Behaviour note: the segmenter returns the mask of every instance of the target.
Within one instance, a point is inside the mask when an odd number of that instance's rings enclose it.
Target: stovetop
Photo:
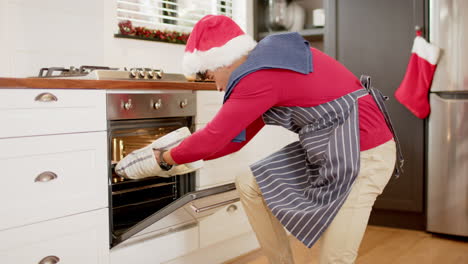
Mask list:
[[[73,66],[69,67],[70,68],[58,67],[41,68],[39,75],[34,78],[48,78],[69,79],[92,80],[130,80],[153,81],[169,81],[184,82],[188,80],[183,74],[170,73],[166,73],[159,69],[145,68],[136,68],[124,69],[101,66],[81,66],[77,68]],[[198,77],[194,81],[210,81]]]

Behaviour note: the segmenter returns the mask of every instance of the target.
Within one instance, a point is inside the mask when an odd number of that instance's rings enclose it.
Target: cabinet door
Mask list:
[[[245,233],[252,232],[252,230],[244,210],[240,201],[224,207],[213,214],[200,219],[199,223],[200,233],[200,248],[207,247],[217,243],[221,243],[227,240]]]
[[[394,98],[394,93],[403,79],[410,55],[415,32],[415,25],[425,27],[425,0],[331,0],[331,5],[335,7],[336,19],[331,22],[336,24],[335,32],[330,33],[336,49],[331,53],[358,77],[363,73],[372,76],[373,85],[390,98],[387,105],[398,136],[401,142],[405,161],[404,172],[399,179],[392,178],[384,192],[376,201],[375,208],[389,210],[405,211],[408,215],[412,213],[421,214],[423,213],[424,152],[425,137],[424,128],[424,121],[417,118],[398,102]]]
[[[141,238],[132,240],[125,244],[120,245],[111,249],[110,254],[110,264],[157,264],[197,250],[199,246],[198,226],[195,225],[176,232],[171,232],[162,236],[158,235],[154,236],[150,234],[146,235]]]
[[[49,89],[45,90],[35,89],[1,89],[0,94],[2,101],[0,108],[0,122],[3,126],[0,130],[0,138],[51,134],[55,134],[79,132],[100,131],[106,130],[106,99],[104,90],[59,90]]]
[[[223,103],[224,93],[220,93],[219,91],[196,91],[197,101],[197,113],[195,123],[204,125],[208,123],[216,114],[222,106]]]
[[[93,133],[84,133],[48,136],[0,139],[0,166],[2,170],[1,177],[4,187],[0,194],[1,206],[3,214],[0,220],[0,230],[16,226],[23,225],[96,209],[108,207],[107,132],[95,132]]]
[[[28,264],[35,263],[45,263],[49,264],[56,263],[79,264],[108,264],[109,260],[109,253],[108,244],[109,240],[108,217],[108,208],[98,210],[66,217],[26,226],[15,228],[0,232],[0,263]]]

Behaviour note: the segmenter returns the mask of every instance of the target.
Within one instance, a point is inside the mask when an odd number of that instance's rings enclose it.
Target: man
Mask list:
[[[280,125],[298,134],[298,140],[266,158],[257,162],[236,178],[236,185],[249,220],[270,263],[294,263],[285,228],[309,248],[320,238],[321,244],[320,263],[353,263],[366,227],[371,209],[376,197],[382,192],[393,172],[396,156],[396,146],[390,122],[383,103],[383,96],[377,91],[370,88],[370,79],[364,78],[361,82],[343,66],[325,54],[309,46],[307,42],[296,33],[272,35],[257,43],[247,35],[229,17],[209,15],[200,20],[195,26],[188,41],[184,58],[184,68],[186,75],[202,71],[215,80],[218,90],[226,92],[222,108],[208,125],[187,138],[178,146],[168,151],[155,150],[154,154],[161,167],[167,170],[174,164],[183,164],[199,160],[215,159],[241,149],[265,124]]]

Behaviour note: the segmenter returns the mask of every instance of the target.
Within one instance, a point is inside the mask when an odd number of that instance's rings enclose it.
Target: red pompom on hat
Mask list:
[[[191,33],[187,43],[183,60],[183,71],[186,76],[190,76],[198,72],[202,72],[207,70],[211,70],[232,64],[236,60],[245,55],[255,47],[257,43],[252,37],[248,35],[229,17],[222,15],[207,15],[196,23]]]

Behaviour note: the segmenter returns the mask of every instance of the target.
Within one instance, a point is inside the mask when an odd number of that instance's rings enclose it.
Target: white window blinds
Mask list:
[[[222,14],[233,18],[233,0],[199,0],[195,1],[191,0],[117,0],[117,19],[120,21],[130,20],[134,26],[142,26],[147,28],[163,30],[169,30],[181,32],[190,32],[196,22],[204,16],[208,14]]]

